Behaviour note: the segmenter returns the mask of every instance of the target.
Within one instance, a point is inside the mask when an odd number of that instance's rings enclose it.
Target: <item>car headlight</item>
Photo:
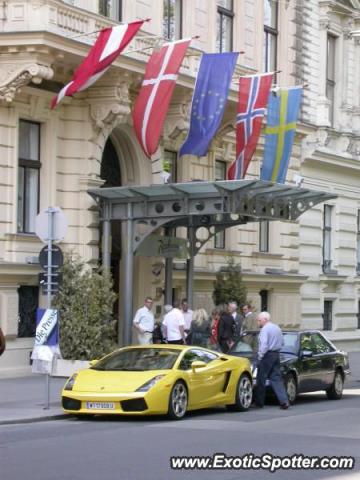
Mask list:
[[[156,376],[144,384],[135,391],[142,392],[146,392],[155,385],[158,381],[162,379],[165,375],[160,375]]]
[[[71,391],[73,388],[77,375],[76,373],[70,377],[65,386],[64,389],[65,390]]]

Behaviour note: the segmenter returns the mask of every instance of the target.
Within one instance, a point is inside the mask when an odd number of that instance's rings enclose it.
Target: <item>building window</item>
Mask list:
[[[360,275],[360,210],[358,210],[357,213],[357,262],[356,271],[357,275]]]
[[[332,35],[327,35],[327,55],[326,78],[326,96],[329,101],[329,120],[331,126],[334,122],[334,112],[335,90],[335,64],[336,42],[336,38]]]
[[[19,338],[34,337],[36,329],[36,312],[38,307],[39,287],[35,286],[20,286],[18,290],[19,305],[18,306],[19,312],[18,335]]]
[[[110,16],[110,4],[109,0],[99,0],[99,14],[105,16]]]
[[[323,330],[332,330],[332,316],[333,306],[333,302],[325,299],[324,304],[323,323]]]
[[[262,290],[259,292],[261,303],[261,312],[266,311],[268,311],[268,290]]]
[[[277,50],[278,28],[278,4],[277,0],[264,0],[264,71],[269,72],[276,71],[277,67]]]
[[[182,35],[182,0],[164,0],[163,5],[163,9],[164,13],[163,18],[163,37],[168,40],[172,41],[180,39]]]
[[[233,0],[217,0],[217,19],[216,48],[218,52],[228,52],[232,51],[233,45],[233,21],[234,17],[233,4]]]
[[[177,157],[178,155],[176,151],[166,150],[164,150],[163,171],[164,171],[170,174],[169,178],[168,178],[166,183],[176,183],[177,181]]]
[[[226,180],[226,162],[220,160],[216,160],[215,163],[215,176],[214,180],[217,181]],[[214,248],[219,249],[225,249],[225,230],[223,230],[216,233],[214,239]]]
[[[324,205],[323,233],[323,269],[324,273],[328,273],[331,269],[332,265],[332,219],[333,207],[329,205]]]
[[[259,222],[259,251],[262,252],[269,252],[269,221],[265,220]]]
[[[122,0],[113,0],[115,1],[107,0],[98,0],[98,2],[99,14],[108,17],[110,17],[116,20],[121,21],[122,21]]]
[[[17,214],[18,232],[23,233],[35,233],[35,221],[39,206],[39,199],[40,161],[40,124],[28,121],[20,120],[19,129],[19,160],[18,183],[18,210]]]

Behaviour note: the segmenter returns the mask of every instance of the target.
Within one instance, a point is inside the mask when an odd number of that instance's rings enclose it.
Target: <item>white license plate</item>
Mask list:
[[[115,403],[113,402],[86,402],[86,408],[89,409],[95,409],[110,410],[114,410],[115,408]]]

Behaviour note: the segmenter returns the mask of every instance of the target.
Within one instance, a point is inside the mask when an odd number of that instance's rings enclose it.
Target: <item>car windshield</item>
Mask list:
[[[137,348],[135,349],[127,349],[117,351],[98,361],[95,365],[91,367],[93,370],[110,371],[139,371],[162,370],[171,369],[181,352],[180,350],[163,349],[155,348]]]
[[[245,354],[254,353],[258,352],[258,332],[248,332],[240,338],[238,342],[232,347],[231,351],[233,352]],[[298,334],[295,332],[284,332],[283,335],[284,343],[281,349],[281,352],[286,353],[291,353],[296,354],[298,349]]]

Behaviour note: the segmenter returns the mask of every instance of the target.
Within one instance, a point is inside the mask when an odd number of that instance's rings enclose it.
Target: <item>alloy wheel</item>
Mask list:
[[[173,388],[171,399],[172,410],[177,418],[181,418],[185,415],[187,407],[188,399],[187,391],[185,386],[183,383],[177,382]]]
[[[240,405],[245,409],[247,409],[251,406],[252,400],[253,391],[251,382],[248,376],[243,376],[240,380],[238,384],[238,396]]]

